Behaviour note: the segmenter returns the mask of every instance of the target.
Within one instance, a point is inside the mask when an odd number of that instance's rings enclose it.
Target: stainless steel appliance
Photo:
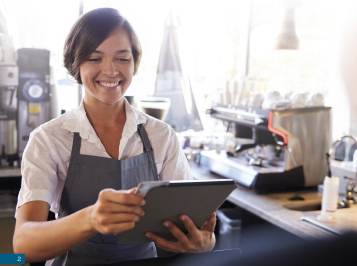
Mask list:
[[[21,158],[30,134],[35,128],[51,119],[51,115],[50,102],[51,98],[50,81],[49,51],[45,49],[22,48],[17,51],[18,57],[19,78],[18,97],[18,123],[19,155]]]
[[[234,179],[238,183],[255,190],[259,193],[264,193],[272,190],[314,186],[322,183],[327,170],[325,155],[329,148],[330,136],[330,107],[319,107],[278,110],[267,110],[256,108],[249,109],[236,106],[230,106],[219,104],[215,104],[210,111],[212,117],[226,121],[233,125],[235,137],[239,139],[249,139],[250,143],[245,142],[237,146],[233,155],[225,152],[218,153],[213,150],[201,152],[200,164],[207,166],[212,171],[225,177]]]
[[[1,147],[0,154],[0,166],[13,166],[14,162],[18,160],[18,155],[17,150],[18,146],[17,137],[17,128],[16,124],[17,106],[16,92],[18,83],[18,69],[16,65],[9,63],[0,63],[0,143]]]
[[[16,52],[13,45],[11,36],[7,33],[6,22],[4,25],[4,20],[1,20],[0,41],[0,146],[0,167],[11,166],[18,160],[18,155],[17,148],[18,150],[17,131],[17,122],[16,118],[17,114],[17,100],[18,72],[18,68],[16,64]],[[2,18],[1,13],[0,18]]]
[[[24,48],[16,51],[13,44],[12,37],[7,28],[7,22],[6,15],[1,8],[0,13],[0,146],[0,167],[12,166],[16,166],[21,157],[28,140],[30,132],[39,125],[50,120],[50,101],[51,97],[50,82],[49,51],[44,49],[30,49]]]

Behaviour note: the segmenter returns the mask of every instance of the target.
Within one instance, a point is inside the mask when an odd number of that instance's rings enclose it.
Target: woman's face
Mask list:
[[[134,63],[129,36],[124,29],[118,28],[107,39],[102,42],[90,56],[88,60],[84,61],[80,66],[80,76],[85,89],[85,94],[84,101],[88,104],[96,104],[100,102],[107,104],[113,104],[123,100],[123,96],[131,83],[134,72]]]

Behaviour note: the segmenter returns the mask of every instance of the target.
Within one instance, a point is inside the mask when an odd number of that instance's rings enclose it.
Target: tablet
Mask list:
[[[183,224],[179,219],[179,215],[184,214],[188,215],[193,221],[198,229],[201,227],[226,199],[229,195],[237,186],[233,179],[219,179],[206,181],[204,180],[196,181],[192,180],[188,181],[165,181],[143,182],[139,184],[136,194],[141,196],[147,201],[143,208],[145,215],[136,223],[134,228],[123,232],[117,237],[117,245],[151,242],[151,240],[143,235],[147,232],[151,232],[170,241],[175,239],[167,228],[162,225],[163,220],[169,220],[176,224],[183,232],[188,233]]]

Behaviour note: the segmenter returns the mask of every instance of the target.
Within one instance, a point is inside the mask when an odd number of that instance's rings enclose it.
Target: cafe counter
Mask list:
[[[330,222],[325,223],[317,221],[317,216],[322,212],[318,209],[321,205],[322,194],[315,189],[309,189],[296,191],[262,194],[258,194],[254,191],[237,184],[237,188],[230,195],[227,200],[232,203],[273,225],[277,226],[287,232],[306,240],[333,238],[342,234],[347,231],[357,231],[357,205],[352,205],[350,208],[338,209],[335,218]],[[217,179],[222,177],[211,172],[206,168],[195,163],[190,163],[192,175],[194,179],[201,180]]]

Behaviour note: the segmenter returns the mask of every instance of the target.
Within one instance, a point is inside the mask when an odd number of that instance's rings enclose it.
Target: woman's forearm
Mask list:
[[[97,233],[90,225],[89,220],[92,205],[73,214],[57,220],[49,221],[27,221],[16,227],[13,243],[14,253],[25,254],[26,262],[32,262],[50,260],[66,252],[75,246],[83,242]]]
[[[28,202],[20,207],[17,212],[17,219],[13,243],[14,252],[25,254],[25,259],[29,262],[42,261],[52,259],[66,252],[91,237],[97,233],[101,233],[107,235],[115,235],[126,230],[132,229],[140,218],[144,213],[142,206],[146,203],[141,197],[134,195],[135,188],[128,191],[118,191],[111,189],[105,189],[100,192],[96,203],[72,214],[54,221],[46,221],[48,216],[49,206],[47,202],[41,201]]]

